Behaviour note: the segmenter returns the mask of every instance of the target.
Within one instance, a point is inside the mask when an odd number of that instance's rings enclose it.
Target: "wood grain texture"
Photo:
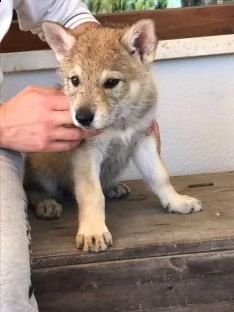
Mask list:
[[[33,281],[35,286],[41,312],[54,312],[77,311],[88,312],[95,311],[106,312],[112,311],[116,312],[133,311],[159,311],[163,308],[168,311],[199,311],[200,306],[206,307],[210,304],[214,305],[221,302],[229,302],[228,311],[232,311],[234,300],[234,268],[233,264],[234,256],[233,252],[229,252],[173,256],[101,263],[54,268],[34,270]],[[223,310],[214,309],[213,311],[223,312]]]
[[[39,268],[110,261],[160,256],[223,250],[234,250],[234,172],[218,174],[198,175],[183,177],[176,177],[171,180],[179,192],[197,197],[203,201],[204,211],[200,213],[188,215],[169,214],[163,210],[155,196],[147,190],[146,186],[140,181],[132,181],[128,184],[132,187],[132,194],[126,200],[108,202],[106,212],[108,226],[113,235],[114,241],[114,246],[104,253],[95,254],[78,251],[75,246],[75,236],[77,228],[76,208],[74,202],[67,203],[63,217],[59,220],[53,221],[47,221],[37,220],[32,214],[33,268]],[[200,186],[208,183],[212,186]]]
[[[234,172],[224,173],[176,177],[171,180],[179,192],[195,196],[201,199],[204,203],[204,211],[198,214],[184,216],[165,213],[156,198],[150,193],[141,181],[131,181],[132,193],[128,199],[107,203],[107,214],[108,224],[114,235],[115,244],[109,251],[98,254],[88,254],[75,250],[74,241],[76,216],[74,202],[66,200],[65,214],[61,220],[53,221],[40,221],[31,215],[33,251],[33,273],[32,278],[36,296],[39,304],[40,312],[134,312],[234,312]]]
[[[172,39],[194,37],[209,36],[234,33],[234,5],[231,5],[188,8],[178,9],[170,9],[151,11],[127,13],[109,14],[104,14],[96,16],[100,23],[104,25],[129,25],[142,18],[150,18],[154,20],[157,26],[157,33],[160,40],[167,39]],[[28,32],[22,32],[19,30],[17,22],[14,22],[11,27],[1,46],[1,52],[11,52],[48,49],[48,46],[37,37]]]

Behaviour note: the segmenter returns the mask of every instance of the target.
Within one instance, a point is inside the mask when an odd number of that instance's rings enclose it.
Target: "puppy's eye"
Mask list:
[[[107,80],[106,80],[104,84],[104,88],[109,89],[111,89],[117,86],[120,81],[119,79],[109,79]]]
[[[77,87],[80,83],[79,77],[78,76],[74,76],[70,78],[71,81],[74,87]]]

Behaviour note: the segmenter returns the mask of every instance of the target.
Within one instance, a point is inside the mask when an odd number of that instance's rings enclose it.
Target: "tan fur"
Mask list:
[[[118,91],[118,94],[114,95],[120,100],[131,87],[130,82],[134,80],[147,82],[148,71],[148,67],[135,59],[130,57],[128,52],[120,42],[123,35],[127,29],[109,29],[102,28],[100,29],[92,29],[78,37],[74,47],[69,54],[65,57],[61,67],[61,71],[62,77],[66,79],[77,74],[80,77],[81,83],[75,97],[71,102],[72,109],[77,110],[79,107],[86,106],[90,107],[94,112],[106,115],[110,115],[111,107],[117,99],[110,97],[112,91],[106,92],[102,87],[105,78],[123,78],[125,82]],[[69,84],[64,83],[64,91],[70,98],[73,93],[75,88]],[[152,87],[151,97],[154,97],[155,88]]]
[[[71,152],[63,152],[61,153],[36,153],[28,154],[26,159],[25,183],[28,184],[32,178],[32,175],[38,172],[42,171],[45,176],[53,176],[61,182],[61,186],[67,189],[71,187],[72,175],[72,171],[70,162],[71,156]]]
[[[91,29],[75,39],[67,30],[56,24],[47,22],[43,27],[46,39],[54,51],[60,63],[60,73],[64,82],[63,92],[68,97],[74,124],[80,128],[93,129],[103,129],[101,134],[85,141],[75,150],[64,153],[51,153],[31,154],[27,156],[27,166],[25,180],[26,184],[38,183],[48,192],[38,203],[38,196],[33,192],[34,203],[39,217],[59,217],[62,213],[60,204],[55,202],[48,193],[53,193],[57,187],[72,189],[79,206],[79,226],[76,238],[77,247],[87,251],[99,251],[104,250],[112,244],[112,238],[105,222],[105,204],[104,195],[110,198],[122,198],[129,193],[128,188],[117,183],[118,176],[126,166],[130,158],[134,160],[140,171],[154,193],[158,195],[163,207],[171,211],[186,213],[201,210],[201,203],[195,199],[178,195],[170,183],[169,178],[158,153],[154,136],[145,136],[145,131],[154,119],[156,103],[156,88],[149,70],[149,64],[154,59],[157,42],[152,21],[142,20],[128,28],[120,29],[103,28]],[[83,107],[89,108],[94,114],[94,118],[88,127],[83,127],[76,119],[76,112]],[[117,85],[110,89],[105,86],[108,79],[118,79]],[[80,81],[79,86],[74,86],[71,81],[72,76],[78,76]]]

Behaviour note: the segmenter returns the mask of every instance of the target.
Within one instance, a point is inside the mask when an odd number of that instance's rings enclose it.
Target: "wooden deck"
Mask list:
[[[108,312],[123,312],[127,311],[156,312],[176,311],[191,312],[229,312],[234,311],[234,172],[228,173],[200,175],[173,178],[172,181],[179,192],[197,197],[203,201],[204,211],[196,214],[186,215],[169,214],[164,211],[155,197],[147,189],[141,181],[129,182],[132,192],[128,199],[107,203],[107,223],[114,240],[114,246],[105,252],[97,254],[79,252],[75,247],[74,240],[76,232],[76,211],[74,203],[68,203],[62,219],[54,221],[46,221],[38,220],[31,216],[32,224],[33,254],[33,280],[41,312]]]

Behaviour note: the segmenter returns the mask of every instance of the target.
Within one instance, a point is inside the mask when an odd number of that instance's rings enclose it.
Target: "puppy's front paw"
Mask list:
[[[108,229],[106,225],[97,228],[96,226],[92,227],[89,226],[89,229],[83,226],[80,230],[79,228],[76,238],[76,245],[78,249],[82,249],[84,251],[89,252],[87,251],[96,252],[105,251],[108,247],[112,245],[112,236]]]
[[[53,219],[57,219],[61,217],[63,210],[63,209],[62,205],[58,203],[55,200],[51,199],[46,199],[48,200],[44,200],[39,203],[36,208],[36,214],[38,218],[43,219],[48,219],[52,220]]]
[[[177,194],[173,199],[163,205],[168,210],[168,212],[172,212],[184,214],[190,214],[188,213],[198,212],[202,210],[202,205],[201,201],[195,198],[187,196],[188,195],[181,195]]]
[[[124,183],[120,183],[118,184],[117,184],[104,191],[105,195],[106,198],[111,199],[121,199],[127,197],[129,195],[130,191],[129,187],[125,184]]]

